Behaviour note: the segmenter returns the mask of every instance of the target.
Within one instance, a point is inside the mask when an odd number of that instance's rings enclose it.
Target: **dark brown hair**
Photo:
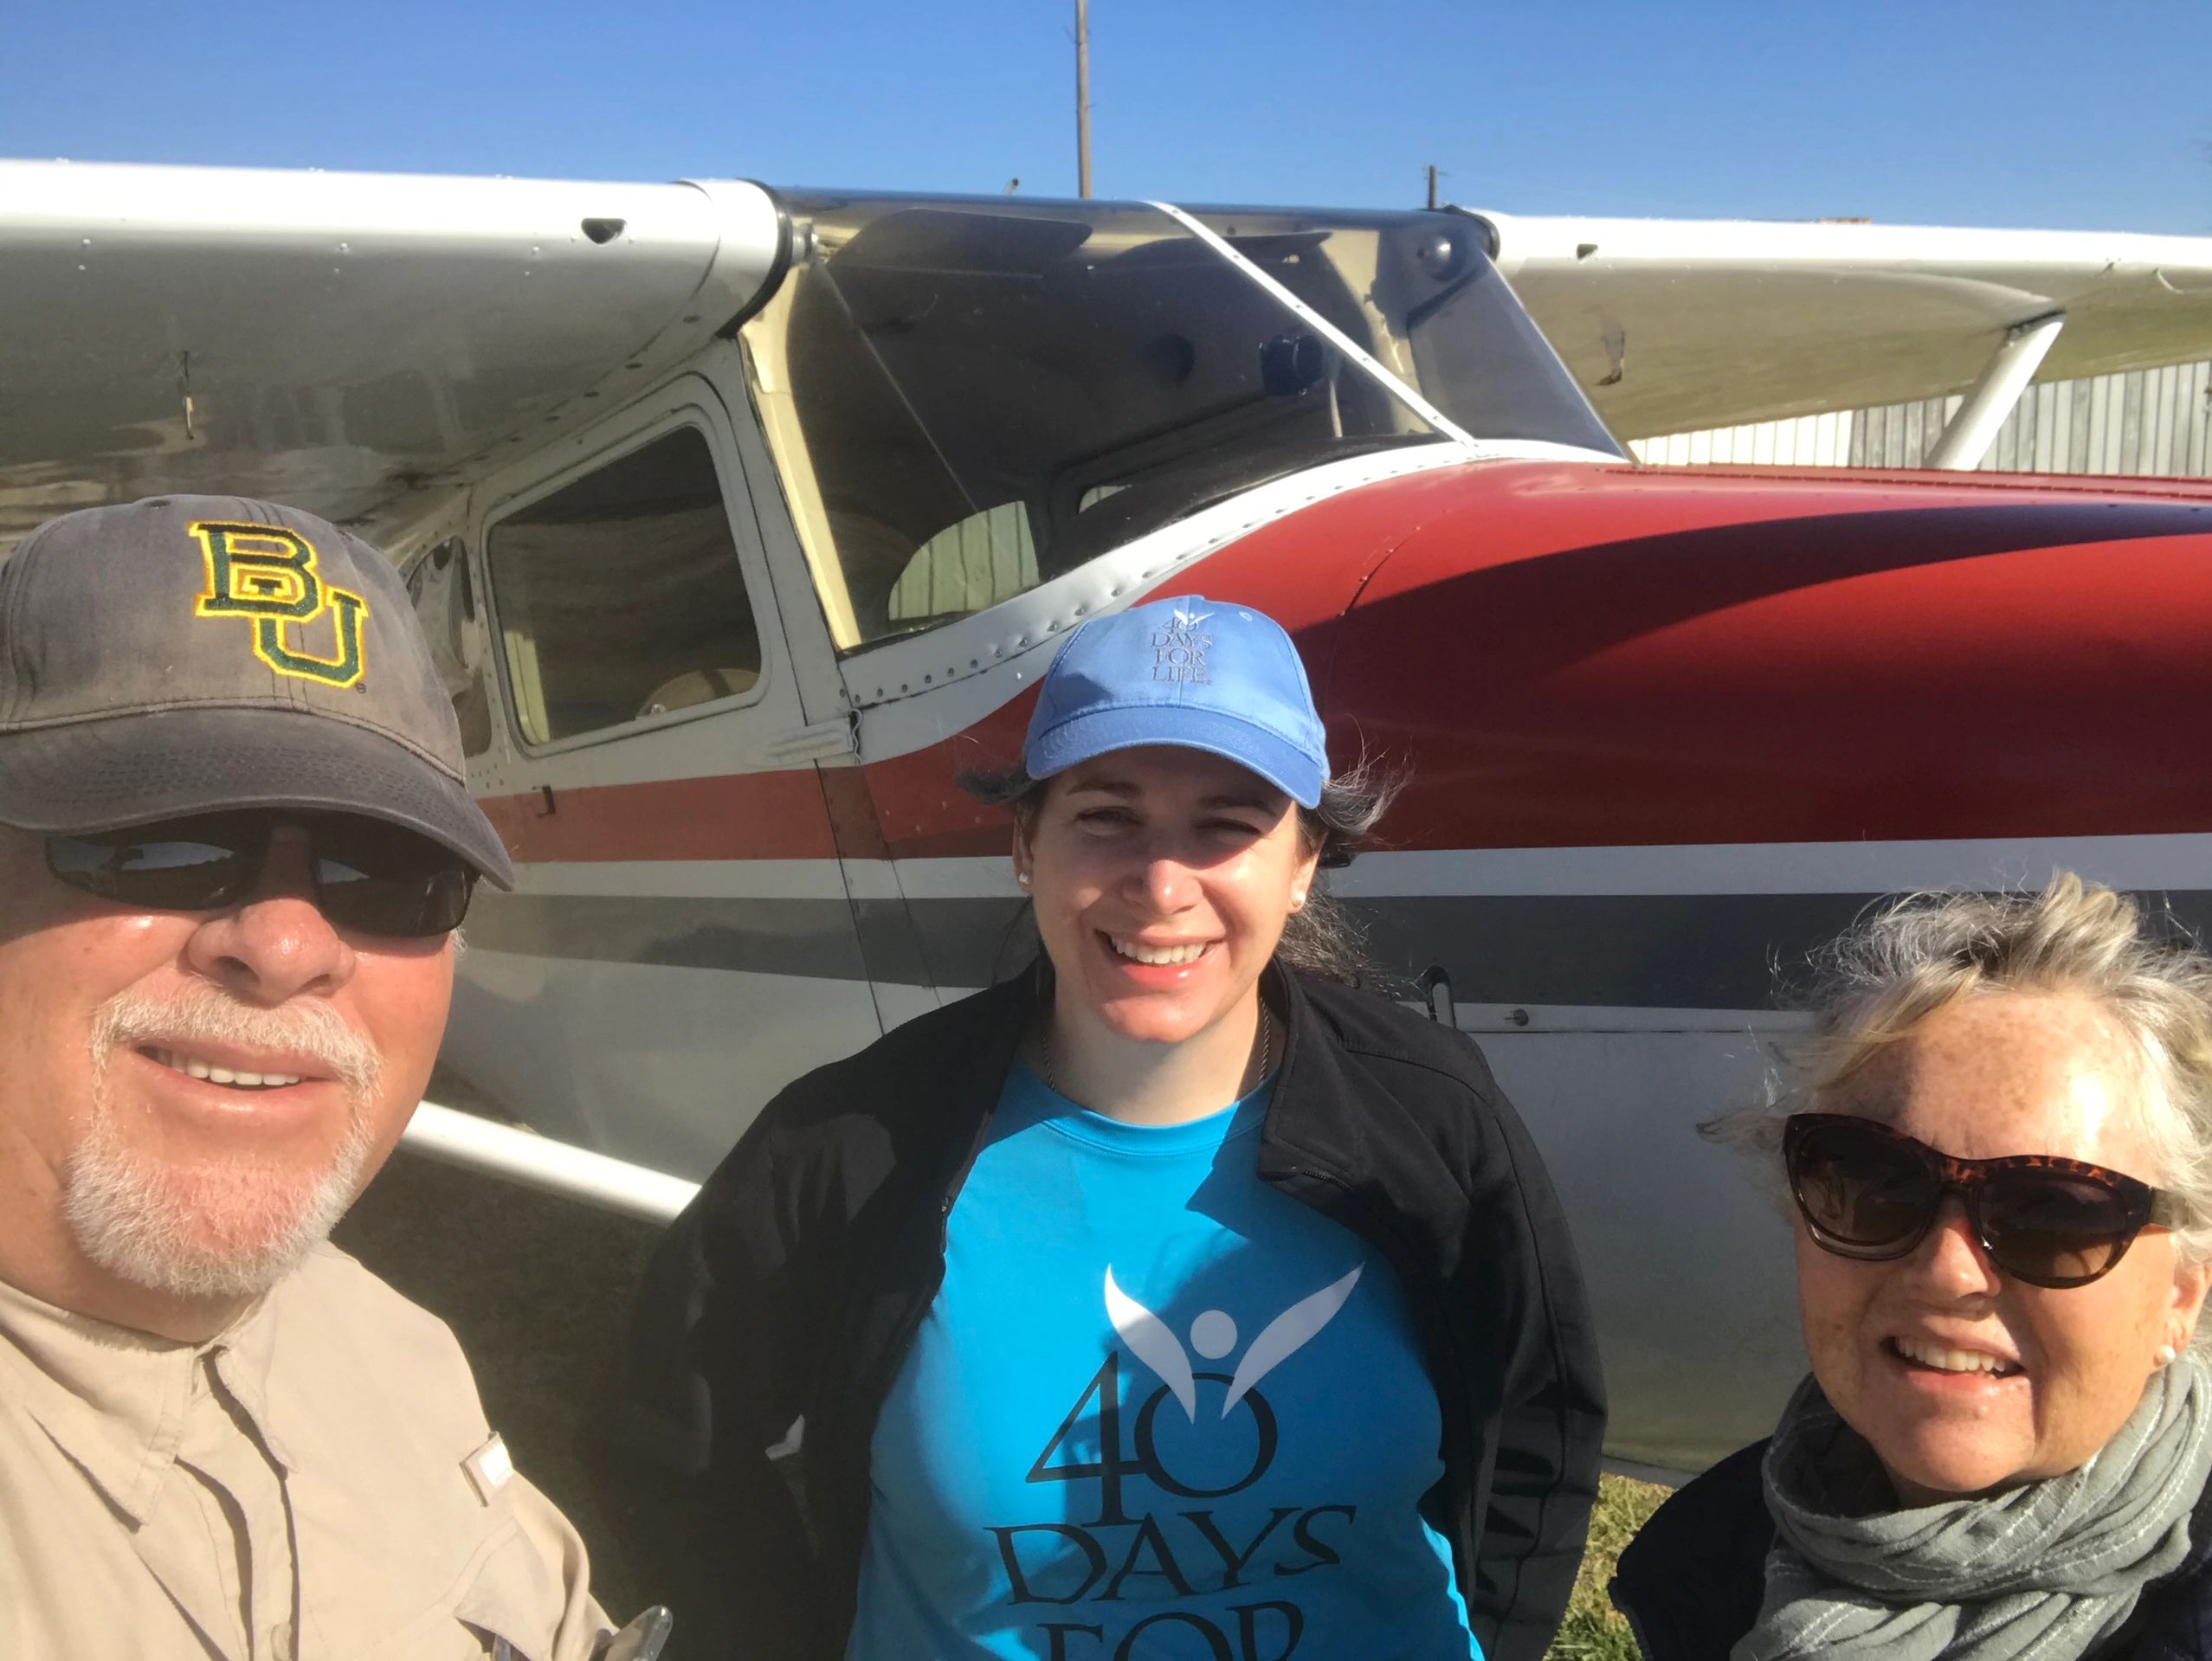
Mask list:
[[[1373,829],[1405,781],[1401,775],[1365,756],[1358,764],[1328,779],[1315,808],[1297,807],[1297,817],[1306,851],[1317,853],[1322,871],[1345,867],[1366,844]],[[1325,878],[1317,878],[1303,907],[1287,917],[1274,957],[1283,966],[1353,985],[1371,984],[1380,977],[1358,927],[1327,889]],[[1026,838],[1042,807],[1049,782],[1032,779],[1019,763],[1009,768],[966,771],[956,779],[962,790],[982,803],[1008,807]]]

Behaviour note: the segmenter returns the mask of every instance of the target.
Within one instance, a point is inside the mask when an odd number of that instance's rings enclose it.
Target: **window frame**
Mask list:
[[[488,707],[498,673],[489,660],[497,654],[485,596],[488,583],[480,582],[469,536],[465,529],[455,528],[435,538],[408,564],[402,576],[417,624],[428,635],[430,627],[422,613],[418,584],[426,584],[438,552],[450,550],[448,563],[457,570],[453,592],[463,612],[457,628],[481,634],[485,658],[477,666],[474,680]],[[500,731],[497,717],[487,708],[483,744],[470,750],[468,728],[461,722],[458,701],[448,696],[461,731],[464,763],[478,763],[494,754]],[[438,648],[433,641],[434,658]]]
[[[687,376],[687,383],[635,410],[633,418],[612,422],[520,464],[496,493],[487,493],[472,526],[484,578],[479,605],[496,669],[508,741],[518,758],[557,756],[753,707],[769,698],[784,671],[780,618],[744,489],[745,474],[734,454],[719,402],[706,384]],[[699,432],[706,444],[735,559],[735,574],[761,645],[761,665],[754,685],[740,692],[538,743],[531,740],[522,726],[493,555],[492,537],[505,521],[609,467],[685,428]]]

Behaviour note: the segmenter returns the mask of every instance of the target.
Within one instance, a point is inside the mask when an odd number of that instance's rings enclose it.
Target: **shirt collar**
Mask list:
[[[278,1392],[272,1387],[277,1358],[282,1349],[281,1307],[296,1275],[296,1271],[263,1297],[211,1346],[211,1359],[222,1383],[253,1422],[269,1453],[288,1471],[298,1469],[288,1442],[280,1432]]]
[[[223,1333],[198,1345],[166,1339],[59,1309],[0,1280],[0,1380],[58,1445],[134,1523],[144,1524],[174,1463],[194,1400],[207,1390],[202,1362],[211,1359],[225,1386],[251,1416],[280,1462],[291,1464],[267,1431],[267,1376],[274,1343],[268,1298],[261,1299]]]

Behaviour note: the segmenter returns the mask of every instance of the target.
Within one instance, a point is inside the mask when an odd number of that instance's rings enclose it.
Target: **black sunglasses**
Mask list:
[[[276,827],[297,825],[307,836],[311,879],[318,907],[334,926],[391,937],[425,937],[448,932],[461,923],[478,874],[463,859],[426,837],[382,821],[352,814],[239,809],[112,831],[48,836],[45,840],[47,866],[56,879],[84,892],[127,906],[152,910],[217,911],[239,904],[255,892]]]
[[[1848,1115],[1802,1113],[1786,1120],[1783,1149],[1791,1190],[1813,1239],[1833,1254],[1861,1260],[1890,1260],[1907,1256],[1925,1239],[1947,1194],[1959,1193],[1974,1236],[1996,1267],[2026,1284],[2056,1290],[2086,1285],[2112,1270],[2145,1226],[2173,1226],[2183,1220],[2177,1200],[2131,1176],[2094,1164],[2054,1156],[2021,1155],[1976,1160],[1956,1158],[1876,1122]]]

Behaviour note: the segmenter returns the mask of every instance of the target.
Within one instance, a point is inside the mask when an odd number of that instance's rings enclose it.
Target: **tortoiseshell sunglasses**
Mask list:
[[[1802,1112],[1785,1121],[1783,1149],[1791,1191],[1814,1241],[1833,1254],[1860,1260],[1890,1260],[1907,1256],[1925,1239],[1947,1194],[1960,1194],[1971,1231],[1993,1264],[2022,1282],[2053,1290],[2085,1286],[2112,1271],[2145,1226],[2172,1226],[2183,1220],[2175,1198],[2128,1175],[2100,1166],[2054,1156],[2020,1155],[1976,1160],[1953,1157],[1875,1121],[1847,1115]]]

